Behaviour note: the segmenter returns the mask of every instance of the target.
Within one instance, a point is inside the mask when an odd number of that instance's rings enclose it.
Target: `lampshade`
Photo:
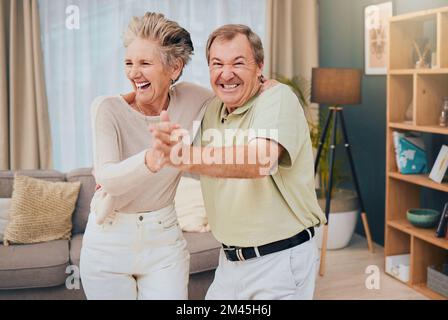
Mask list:
[[[312,83],[311,102],[316,103],[332,105],[340,105],[361,104],[361,80],[362,74],[361,70],[355,69],[327,68],[313,68],[312,73]]]

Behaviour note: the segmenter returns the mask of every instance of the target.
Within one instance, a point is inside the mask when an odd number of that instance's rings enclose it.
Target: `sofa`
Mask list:
[[[19,174],[50,181],[66,181],[70,182],[81,181],[81,187],[72,219],[72,236],[70,240],[58,240],[49,242],[26,245],[16,245],[4,246],[0,243],[0,299],[59,299],[86,299],[79,278],[79,263],[83,237],[89,213],[90,203],[95,187],[95,182],[90,168],[74,170],[66,174],[57,171],[49,170],[18,171]],[[194,233],[184,232],[191,258],[190,265],[189,299],[194,300],[203,299],[209,286],[213,279],[218,262],[220,245],[209,232],[201,233]],[[0,171],[0,198],[10,198],[12,194],[14,178],[14,171]]]

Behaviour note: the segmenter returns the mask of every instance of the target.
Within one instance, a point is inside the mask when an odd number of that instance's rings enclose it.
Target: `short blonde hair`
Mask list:
[[[259,36],[251,30],[248,26],[239,24],[229,24],[221,27],[215,30],[209,37],[206,48],[206,53],[207,63],[211,62],[210,61],[210,49],[212,45],[215,40],[225,40],[229,41],[235,38],[238,34],[242,34],[246,36],[249,42],[251,47],[257,64],[260,65],[264,63],[264,51],[263,47],[262,42]]]
[[[147,39],[158,43],[160,47],[161,59],[166,68],[170,66],[178,59],[182,60],[183,66],[186,66],[194,53],[194,47],[189,32],[183,28],[177,23],[167,19],[163,14],[148,12],[142,17],[133,17],[130,22],[123,36],[123,43],[126,48],[137,38]]]

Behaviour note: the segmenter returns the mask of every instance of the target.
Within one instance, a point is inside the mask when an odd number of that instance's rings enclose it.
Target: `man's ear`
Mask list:
[[[260,63],[258,66],[257,77],[261,77],[263,75],[264,63]]]

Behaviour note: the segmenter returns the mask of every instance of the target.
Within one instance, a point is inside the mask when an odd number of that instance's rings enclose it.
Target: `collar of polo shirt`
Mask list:
[[[259,96],[257,95],[256,95],[253,97],[247,102],[242,106],[235,109],[231,114],[229,114],[227,109],[223,102],[222,104],[221,102],[221,120],[227,120],[229,116],[229,115],[242,115],[252,108],[254,106],[256,98]]]

